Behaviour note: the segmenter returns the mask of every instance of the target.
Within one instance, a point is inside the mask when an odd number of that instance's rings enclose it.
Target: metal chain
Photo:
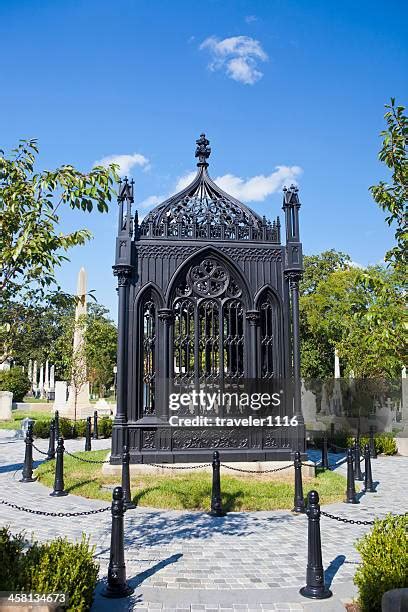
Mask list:
[[[96,460],[88,459],[76,456],[76,455],[71,453],[66,450],[64,450],[65,454],[69,455],[71,457],[80,461],[95,464],[106,464],[110,463],[110,460]],[[106,449],[107,451],[110,449]]]
[[[234,471],[247,473],[254,474],[260,474],[276,472],[280,471],[293,467],[293,463],[286,466],[276,468],[268,470],[261,470],[257,471],[251,470],[246,470],[241,468],[237,468],[221,463],[221,466]]]
[[[338,449],[343,450],[348,450],[348,447],[342,447],[331,442],[328,442],[328,446],[329,445]]]
[[[138,465],[147,465],[166,469],[179,470],[183,470],[200,469],[204,467],[208,467],[212,465],[211,463],[202,464],[195,466],[174,466],[161,464],[149,463],[144,463],[142,464],[135,464]]]
[[[16,504],[11,503],[4,500],[0,500],[0,504],[6,505],[11,508],[33,514],[51,517],[75,517],[89,515],[93,515],[105,512],[111,509],[111,506],[104,507],[104,508],[86,511],[65,513],[59,512],[47,512],[39,510],[35,510],[23,507]]]
[[[323,511],[321,511],[321,514],[326,517],[332,519],[342,522],[350,524],[365,525],[374,525],[375,521],[371,521],[347,519],[343,517],[339,517]]]
[[[332,519],[342,522],[350,524],[365,525],[374,525],[376,519],[377,520],[382,520],[377,518],[373,521],[359,520],[347,519],[343,517],[339,517],[323,511],[321,509],[321,514],[326,517]],[[392,515],[394,516],[398,516],[402,517],[408,515],[408,511],[404,513],[399,515]]]
[[[201,469],[205,467],[209,467],[213,464],[210,463],[202,464],[195,466],[176,466],[160,464],[152,463],[143,463],[142,465],[148,465],[161,468],[173,470],[186,470]],[[258,474],[274,472],[284,470],[293,466],[293,464],[269,470],[263,470],[259,471],[247,470],[240,468],[235,468],[226,464],[220,463],[220,466],[224,467],[224,468],[240,472],[248,473],[253,474]]]
[[[35,450],[43,455],[47,455],[48,457],[48,452],[45,452],[41,450],[34,445],[34,443],[32,443],[32,446]]]

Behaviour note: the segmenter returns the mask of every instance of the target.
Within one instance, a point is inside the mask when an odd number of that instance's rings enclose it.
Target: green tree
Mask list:
[[[86,357],[88,373],[88,377],[93,389],[102,397],[106,396],[107,389],[114,383],[114,376],[113,369],[116,364],[117,352],[117,328],[111,319],[107,316],[108,310],[98,304],[91,304],[87,318],[87,324],[85,337],[86,345]]]
[[[319,328],[310,324],[308,315],[310,298],[318,289],[320,283],[327,281],[331,274],[336,271],[349,269],[351,260],[347,254],[333,250],[329,250],[316,255],[304,256],[304,274],[300,286],[300,324],[302,376],[307,379],[315,379],[322,380],[333,376],[334,364],[334,350],[330,337]]]
[[[67,258],[64,253],[74,246],[81,245],[91,238],[90,231],[83,229],[64,234],[58,230],[59,220],[58,209],[63,206],[90,212],[96,207],[101,213],[108,210],[107,202],[112,198],[114,183],[117,179],[116,166],[111,164],[108,168],[97,167],[87,173],[80,172],[71,165],[63,165],[55,170],[36,172],[35,165],[38,150],[36,140],[22,140],[9,157],[0,150],[0,210],[2,230],[0,236],[0,290],[2,297],[0,305],[0,363],[12,354],[18,326],[13,326],[13,314],[18,304],[28,306],[41,301],[56,283],[55,270]]]
[[[408,117],[404,114],[405,106],[395,106],[395,99],[391,97],[391,104],[384,106],[387,110],[384,116],[388,128],[380,133],[383,139],[382,147],[379,153],[379,158],[391,171],[391,183],[381,181],[376,185],[369,187],[375,201],[387,214],[386,220],[388,224],[395,226],[395,234],[396,246],[386,253],[386,261],[393,262],[396,268],[406,275],[407,269],[408,237],[407,218],[408,186],[408,159],[407,155],[408,141]]]
[[[60,292],[53,292],[40,302],[29,303],[13,301],[8,302],[9,329],[8,336],[12,338],[12,352],[14,364],[27,366],[29,359],[35,360],[39,363],[44,363],[55,352],[54,348],[58,338],[64,333],[66,317],[74,317],[75,298]]]
[[[406,357],[405,336],[406,332],[405,323],[406,313],[400,275],[392,269],[373,267],[363,270],[352,268],[334,271],[324,280],[319,283],[315,292],[303,297],[303,312],[308,328],[315,338],[324,338],[333,355],[335,346],[345,366],[346,375],[351,369],[357,378],[376,377],[398,377]]]
[[[88,307],[88,313],[75,323],[74,313],[69,314],[61,321],[61,328],[62,332],[54,344],[49,358],[55,365],[60,377],[73,383],[79,391],[81,387],[88,379],[92,385],[92,389],[101,396],[105,395],[106,391],[113,382],[114,377],[113,368],[116,363],[117,339],[117,329],[112,320],[107,316],[108,310],[103,305],[90,303]],[[84,343],[73,354],[73,340],[75,325],[80,325],[84,332]],[[82,366],[86,361],[86,371]]]

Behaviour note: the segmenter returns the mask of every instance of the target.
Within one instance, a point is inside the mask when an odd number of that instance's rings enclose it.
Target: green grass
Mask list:
[[[165,475],[149,474],[132,475],[131,489],[134,500],[138,505],[163,509],[183,509],[207,511],[210,507],[211,495],[211,474],[204,472],[193,472],[186,474],[176,474],[170,473]],[[293,506],[294,489],[292,472],[288,477],[263,475],[239,477],[229,475],[226,469],[222,469],[221,478],[222,502],[226,511],[248,511],[286,509],[290,510]],[[108,476],[102,475],[100,466],[81,462],[68,456],[64,456],[65,489],[71,494],[108,501],[112,500],[112,492],[101,487],[101,485],[120,485],[120,476]],[[303,479],[305,497],[309,490],[315,489],[319,492],[321,503],[332,503],[345,499],[346,479],[341,475],[329,471],[321,472],[314,478]],[[53,487],[55,466],[53,461],[42,464],[36,471],[40,481],[47,486]],[[107,450],[76,453],[80,456],[101,460],[106,458]]]
[[[53,414],[47,412],[37,411],[27,411],[19,409],[12,411],[12,420],[6,421],[0,421],[0,429],[21,429],[21,421],[27,417],[36,420],[50,420],[53,418]]]

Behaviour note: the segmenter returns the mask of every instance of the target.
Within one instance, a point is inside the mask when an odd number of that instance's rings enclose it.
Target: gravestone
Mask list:
[[[67,398],[67,381],[55,381],[55,398],[53,406],[54,413],[57,410],[62,413],[66,410]]]
[[[4,421],[11,420],[12,416],[12,403],[13,393],[9,391],[0,391],[0,421]]]

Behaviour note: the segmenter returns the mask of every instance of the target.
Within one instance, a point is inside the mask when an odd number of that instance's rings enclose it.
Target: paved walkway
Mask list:
[[[128,579],[135,590],[134,596],[125,600],[106,600],[99,595],[104,582],[98,585],[93,611],[152,610],[204,611],[226,610],[281,610],[344,611],[344,601],[350,600],[356,593],[352,578],[359,558],[352,544],[370,527],[345,524],[323,517],[321,523],[323,555],[326,579],[334,593],[333,599],[316,602],[305,600],[297,592],[304,585],[307,554],[307,525],[305,515],[294,516],[287,511],[232,513],[222,518],[213,518],[201,512],[165,511],[137,507],[125,516],[125,543]],[[24,443],[20,441],[6,443],[4,436],[0,442],[0,497],[29,508],[68,512],[104,507],[106,503],[70,495],[64,498],[50,498],[48,489],[39,483],[24,484],[19,482],[21,463],[24,453]],[[0,520],[14,531],[26,530],[38,539],[48,539],[60,534],[76,540],[85,531],[97,548],[96,556],[101,565],[101,578],[106,577],[110,542],[110,513],[76,519],[49,518],[10,509],[0,504]],[[375,516],[383,517],[388,511],[399,513],[407,510],[408,457],[384,457],[373,461],[373,477],[378,483],[378,493],[362,495],[358,507],[339,503],[325,507],[327,511],[344,517],[370,520]],[[83,441],[66,441],[67,451],[83,449]],[[108,440],[93,442],[93,448],[109,448]],[[46,440],[35,442],[39,448],[47,450]],[[332,463],[340,455],[329,455]]]

